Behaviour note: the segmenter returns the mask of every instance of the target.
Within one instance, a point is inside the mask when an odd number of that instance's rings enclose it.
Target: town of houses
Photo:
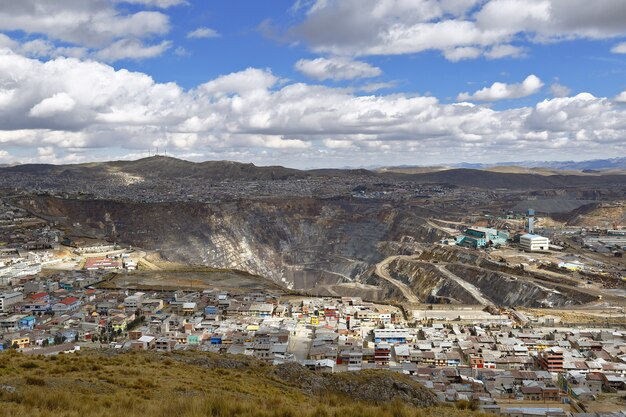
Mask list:
[[[421,310],[408,310],[396,305],[375,304],[358,298],[322,298],[288,295],[277,292],[230,292],[217,288],[207,288],[194,291],[140,291],[99,288],[99,284],[109,271],[134,271],[137,267],[136,259],[113,243],[103,241],[69,242],[60,230],[18,208],[3,205],[0,218],[0,350],[16,349],[26,354],[52,355],[87,348],[165,352],[189,350],[252,356],[271,365],[295,361],[316,372],[340,372],[370,369],[386,369],[410,375],[435,392],[443,402],[469,401],[486,411],[521,417],[543,415],[594,415],[582,413],[603,394],[626,391],[626,330],[614,328],[559,327],[558,317],[530,317],[512,309],[465,310],[452,308],[446,310],[426,306]],[[61,244],[72,249],[59,251]]]
[[[508,408],[507,413],[526,413],[528,402],[541,405],[532,410],[533,415],[567,415],[558,405],[565,403],[579,407],[594,401],[602,393],[626,390],[626,331],[617,329],[560,328],[554,323],[540,323],[520,314],[482,312],[476,319],[432,319],[419,311],[413,312],[394,306],[369,303],[358,298],[316,298],[261,292],[236,294],[214,289],[191,292],[134,292],[98,289],[92,285],[100,279],[97,273],[82,274],[59,274],[42,278],[23,276],[12,281],[13,287],[0,293],[0,349],[17,349],[25,353],[50,355],[88,347],[127,350],[150,350],[161,352],[188,350],[247,355],[272,364],[296,361],[317,372],[337,372],[370,369],[387,369],[408,374],[436,392],[442,401],[472,401],[486,411],[502,412],[501,401],[521,403],[519,408]]]

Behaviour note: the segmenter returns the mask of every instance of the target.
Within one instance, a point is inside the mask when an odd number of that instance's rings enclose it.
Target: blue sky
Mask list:
[[[257,0],[253,1],[117,0],[0,0],[0,163],[33,162],[69,162],[142,157],[158,147],[173,155],[192,160],[223,159],[306,168],[319,167],[536,160],[576,160],[624,156],[626,148],[626,2],[598,0],[591,11],[584,0]]]
[[[125,68],[148,73],[160,82],[176,82],[184,88],[192,88],[220,75],[238,71],[248,67],[269,68],[276,74],[294,81],[307,82],[312,81],[294,69],[294,63],[301,59],[314,59],[320,56],[308,49],[306,44],[276,41],[265,36],[259,26],[270,19],[277,30],[285,29],[302,21],[307,16],[293,10],[294,1],[253,0],[215,2],[208,8],[206,2],[191,2],[186,6],[174,7],[169,11],[173,28],[168,39],[172,39],[178,47],[182,47],[189,55],[177,57],[175,47],[160,56],[144,61],[125,60],[112,64],[117,68]],[[619,41],[620,37],[600,40],[579,39],[574,41],[533,44],[520,42],[531,50],[522,58],[487,59],[483,58],[451,62],[438,51],[388,56],[367,56],[358,59],[384,69],[384,73],[374,80],[382,82],[394,82],[398,85],[384,90],[388,92],[429,93],[443,99],[449,98],[452,102],[457,94],[473,87],[489,85],[495,81],[517,82],[533,72],[549,81],[560,80],[574,91],[584,91],[603,96],[616,95],[626,88],[626,57],[611,53],[611,48]],[[197,27],[210,27],[220,34],[219,38],[187,39],[186,34]],[[333,86],[345,86],[358,85],[358,80],[349,80],[342,82],[328,82]],[[547,89],[532,99],[552,97]]]

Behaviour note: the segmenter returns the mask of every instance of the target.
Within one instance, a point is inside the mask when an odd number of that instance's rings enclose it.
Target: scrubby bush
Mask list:
[[[38,377],[28,376],[26,377],[25,378],[25,383],[29,385],[38,386],[42,386],[46,385],[45,380]]]

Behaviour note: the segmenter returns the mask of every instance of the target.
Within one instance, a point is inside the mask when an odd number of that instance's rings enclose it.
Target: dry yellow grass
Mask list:
[[[353,400],[339,395],[309,396],[293,386],[268,375],[269,368],[252,361],[237,369],[215,367],[219,360],[207,361],[207,356],[197,353],[168,356],[145,353],[114,354],[85,351],[77,354],[48,357],[35,357],[7,352],[0,354],[0,417],[57,417],[108,417],[112,416],[135,417],[263,416],[270,417],[309,416],[374,417],[385,416],[404,417],[457,416],[478,415],[477,413],[446,406],[426,408],[417,408],[397,400],[381,404]]]

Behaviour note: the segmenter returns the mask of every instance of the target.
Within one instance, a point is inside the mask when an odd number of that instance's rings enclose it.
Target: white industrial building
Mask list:
[[[525,234],[520,237],[520,244],[521,248],[527,251],[543,251],[548,250],[549,246],[549,239],[545,237],[539,235],[531,234]]]

